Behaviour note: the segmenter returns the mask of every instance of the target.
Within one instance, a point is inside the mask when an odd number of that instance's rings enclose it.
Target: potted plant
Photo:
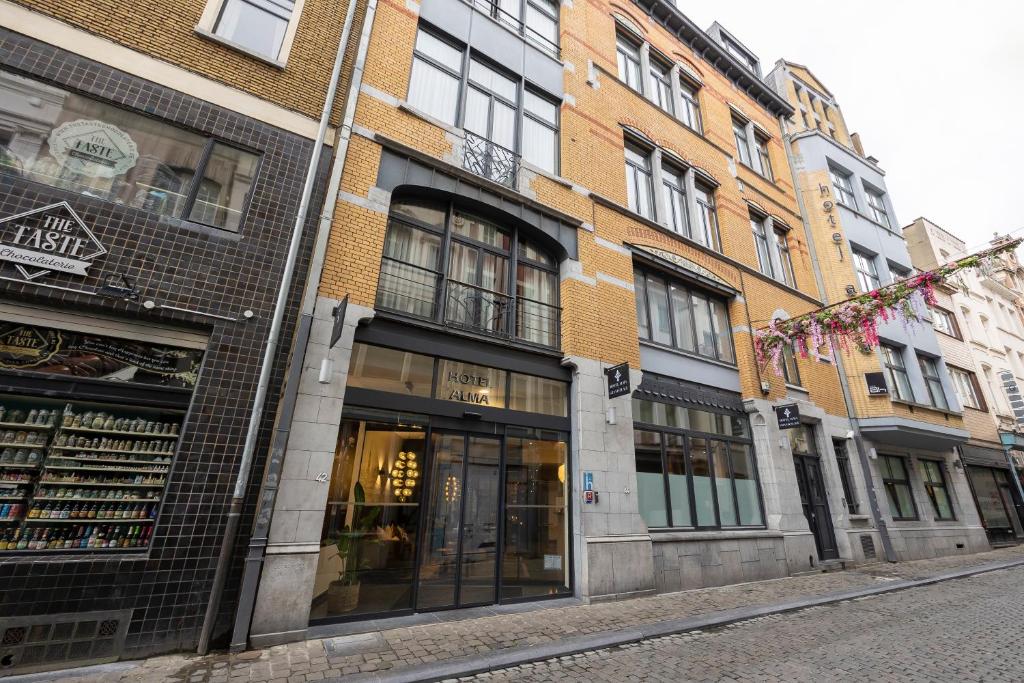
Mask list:
[[[366,543],[365,532],[373,528],[381,511],[377,508],[365,509],[365,493],[361,483],[356,483],[353,493],[356,519],[352,525],[344,527],[340,536],[330,541],[337,549],[337,555],[340,560],[339,578],[329,584],[327,594],[329,613],[334,614],[348,612],[356,608],[359,601],[360,580],[359,571],[370,567],[369,562],[361,557],[361,546]]]

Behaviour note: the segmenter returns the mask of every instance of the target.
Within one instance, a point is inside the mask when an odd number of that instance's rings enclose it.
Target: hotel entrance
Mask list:
[[[320,623],[468,607],[565,595],[570,592],[567,382],[357,342],[353,350],[345,408],[330,480],[310,621]],[[469,393],[452,385],[473,384],[472,407],[466,405]]]

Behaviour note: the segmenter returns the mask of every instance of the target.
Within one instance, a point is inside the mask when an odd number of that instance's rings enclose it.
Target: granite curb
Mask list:
[[[395,670],[358,674],[324,679],[326,683],[398,683],[431,682],[474,675],[540,661],[638,642],[644,640],[693,631],[721,627],[751,619],[899,591],[1024,565],[1024,558],[989,563],[943,572],[917,579],[892,579],[878,586],[837,591],[816,596],[766,605],[737,608],[691,617],[667,620],[560,640],[534,646],[513,648],[462,658],[406,667]]]

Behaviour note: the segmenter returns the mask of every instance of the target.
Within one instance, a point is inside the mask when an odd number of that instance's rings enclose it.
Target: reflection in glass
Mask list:
[[[431,490],[427,503],[425,531],[420,563],[417,608],[426,609],[456,605],[456,595],[459,548],[459,533],[462,520],[463,475],[465,455],[465,437],[461,435],[435,434],[431,438],[432,463],[430,472]]]
[[[470,436],[469,441],[469,451],[466,476],[462,539],[461,584],[458,606],[492,603],[496,601],[496,568],[498,521],[498,506],[501,445],[498,439]]]
[[[379,613],[411,608],[412,583],[420,497],[425,439],[422,427],[400,426],[347,419],[342,424],[330,482],[312,603],[311,618]]]
[[[665,527],[669,524],[666,505],[661,450],[661,434],[657,432],[634,430],[634,437],[637,477],[637,497],[640,513],[649,527]]]
[[[563,417],[567,416],[567,384],[561,381],[516,373],[512,373],[509,401],[509,409],[552,415]]]
[[[251,0],[225,0],[221,13],[214,30],[217,35],[273,60],[278,59],[294,6],[293,0],[264,0],[255,2]]]
[[[348,377],[348,386],[415,396],[430,396],[433,376],[433,357],[356,342],[353,346]]]
[[[193,221],[234,231],[239,230],[244,202],[255,178],[258,159],[255,155],[215,142],[204,169],[195,200],[188,218]]]
[[[439,366],[435,398],[482,406],[501,408],[505,407],[506,371],[494,368],[444,359],[440,361]]]
[[[538,430],[517,430],[514,437],[512,430],[507,440],[506,471],[505,529],[501,585],[501,599],[511,599],[566,593],[569,589],[566,491],[567,442],[564,435]]]
[[[733,526],[737,524],[736,510],[733,495],[729,469],[729,456],[727,446],[723,441],[709,441],[708,443],[712,458],[715,474],[715,480],[720,522],[721,526]]]
[[[715,503],[711,475],[711,465],[707,451],[707,440],[703,438],[690,437],[690,447],[693,487],[698,526],[716,526]]]
[[[671,506],[671,524],[676,527],[692,525],[684,448],[685,436],[673,434],[665,434],[666,446],[665,450]]]
[[[759,525],[763,523],[759,502],[758,488],[756,479],[755,464],[753,460],[752,450],[749,446],[733,443],[729,443],[732,470],[738,503],[738,508],[740,524],[747,525]]]
[[[377,297],[377,306],[422,317],[432,317],[435,310],[441,240],[440,236],[392,219],[389,225],[384,247]]]

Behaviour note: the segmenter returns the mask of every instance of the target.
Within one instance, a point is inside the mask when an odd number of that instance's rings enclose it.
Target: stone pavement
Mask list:
[[[1024,618],[1024,567],[1017,567],[959,580],[750,620],[712,631],[681,634],[504,669],[466,680],[491,683],[540,683],[568,681],[776,681],[817,683],[830,680],[951,682],[1014,681],[1024,680],[1024,631],[1019,626]]]
[[[549,645],[574,638],[669,620],[706,615],[742,607],[770,605],[860,588],[872,588],[895,580],[923,578],[950,570],[998,561],[1024,560],[1024,545],[990,552],[894,564],[867,565],[851,570],[680,592],[616,602],[539,608],[517,613],[395,628],[363,634],[313,640],[232,655],[226,653],[204,656],[179,654],[152,658],[131,667],[63,673],[60,680],[69,683],[148,683],[152,682],[203,683],[302,683],[372,672],[398,672],[407,667],[522,648]]]

